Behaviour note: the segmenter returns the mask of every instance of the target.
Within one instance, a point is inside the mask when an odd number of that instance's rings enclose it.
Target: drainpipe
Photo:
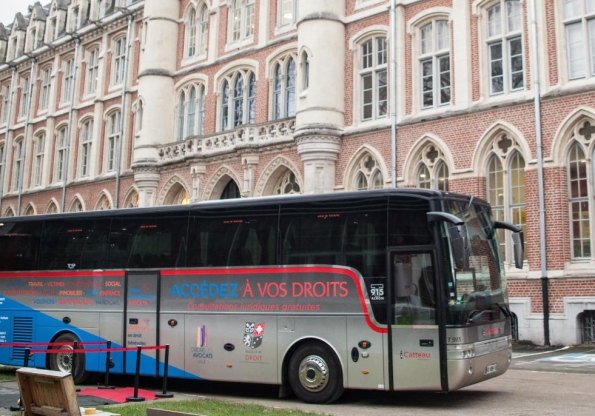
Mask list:
[[[6,127],[4,145],[4,149],[2,161],[2,171],[0,175],[0,209],[2,204],[2,199],[4,188],[5,171],[7,170],[6,161],[8,149],[8,139],[10,128],[13,100],[12,98],[14,90],[14,85],[16,77],[16,66],[12,66],[12,76],[10,89],[9,94],[9,105],[7,113]],[[15,215],[19,215],[18,213]],[[1,110],[4,111],[4,109]]]
[[[31,110],[33,80],[35,72],[36,64],[36,60],[33,56],[31,66],[31,71],[29,80],[27,100],[26,107],[25,107],[27,112],[26,115],[24,137],[23,141],[22,158],[22,162],[19,171],[18,195],[17,212],[17,216],[21,216],[22,191],[23,187],[25,167],[27,151],[27,147],[29,126]]]
[[[61,207],[61,212],[65,212],[66,186],[67,186],[71,139],[72,123],[75,95],[75,90],[78,67],[78,55],[80,43],[80,38],[76,37],[75,40],[75,52],[73,66],[73,75],[71,80],[70,103],[68,117],[67,138],[65,154],[65,159],[62,178],[63,178],[62,196]]]
[[[529,0],[530,12],[531,60],[533,82],[536,144],[538,167],[538,187],[539,209],[540,245],[541,281],[542,291],[543,313],[544,345],[550,346],[549,321],[549,302],[546,251],[545,207],[543,168],[543,152],[541,123],[540,96],[540,90],[538,58],[537,31],[537,24],[535,0]]]
[[[391,78],[390,82],[391,86],[391,102],[390,100],[391,113],[391,187],[396,189],[396,141],[397,137],[396,116],[396,103],[397,101],[396,96],[397,92],[396,57],[396,13],[395,0],[391,0],[390,11],[390,37],[391,53],[390,70]]]
[[[133,16],[130,12],[128,15],[127,41],[125,57],[124,58],[124,72],[121,103],[122,101],[122,109],[121,113],[116,155],[116,178],[114,206],[117,210],[119,206],[119,202],[121,167],[121,159],[124,124],[124,115],[126,107],[125,104],[126,100],[128,72],[129,54],[131,45],[130,41],[132,20],[133,20]]]

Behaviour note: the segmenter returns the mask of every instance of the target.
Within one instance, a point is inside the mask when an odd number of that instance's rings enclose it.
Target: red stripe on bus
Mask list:
[[[78,277],[95,276],[118,277],[124,277],[125,272],[121,271],[59,271],[55,272],[4,272],[0,273],[0,278],[24,278],[39,277],[43,278],[62,277]]]

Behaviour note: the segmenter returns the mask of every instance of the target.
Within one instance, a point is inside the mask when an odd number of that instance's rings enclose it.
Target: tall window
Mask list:
[[[93,137],[93,130],[94,124],[93,120],[89,120],[83,124],[82,131],[81,144],[80,167],[80,176],[85,177],[89,176],[90,172],[90,164],[92,147]]]
[[[98,62],[99,54],[99,48],[94,48],[88,52],[86,87],[87,94],[91,94],[96,92],[97,87],[97,82],[99,66]]]
[[[107,145],[106,154],[106,168],[108,172],[114,171],[116,167],[115,164],[116,163],[115,159],[118,142],[120,138],[120,125],[121,115],[119,111],[113,113],[109,116],[108,125]]]
[[[522,32],[521,5],[519,0],[502,0],[487,10],[487,31],[488,35],[487,42],[489,65],[489,75],[490,95],[499,94],[524,89],[524,78]]]
[[[116,85],[122,83],[125,77],[125,64],[127,41],[126,37],[125,37],[119,39],[114,42],[113,53],[113,64],[112,81],[112,85]]]
[[[199,88],[198,111],[198,127],[197,134],[199,135],[203,135],[204,133],[204,126],[205,104],[205,89],[204,85],[200,85]]]
[[[196,87],[192,86],[189,93],[188,108],[187,116],[186,137],[190,136],[195,134],[196,116]]]
[[[368,40],[361,45],[360,50],[361,53],[360,58],[361,65],[360,69],[361,87],[362,119],[363,121],[387,117],[388,90],[387,85],[387,45],[385,37],[376,37]]]
[[[8,119],[8,116],[10,104],[10,87],[7,83],[2,89],[3,96],[2,105],[2,123],[6,123]]]
[[[235,73],[223,81],[222,86],[221,111],[221,126],[222,130],[226,130],[232,127],[236,127],[240,125],[254,123],[255,117],[256,90],[255,79],[255,75],[250,72],[242,72]]]
[[[564,20],[566,40],[568,65],[568,75],[570,79],[584,78],[595,75],[595,3],[591,0],[564,0]]]
[[[273,84],[273,118],[277,119],[295,116],[296,86],[296,66],[294,57],[290,57],[288,61],[275,64]]]
[[[177,140],[180,141],[184,139],[184,130],[185,108],[185,93],[186,92],[182,91],[179,97],[178,110],[178,125]]]
[[[45,138],[45,134],[41,134],[36,137],[34,145],[35,154],[33,178],[33,182],[34,186],[38,186],[42,185],[42,176],[43,170]]]
[[[515,151],[507,152],[502,157],[495,154],[491,156],[488,162],[487,173],[487,200],[492,206],[494,219],[504,221],[511,222],[522,228],[526,236],[526,234],[525,169],[525,161],[519,152]],[[500,247],[502,258],[512,259],[512,252],[507,255],[504,231],[498,230],[499,235]],[[502,140],[499,142],[499,146],[510,140],[504,135]]]
[[[185,58],[191,58],[206,53],[208,38],[208,25],[209,11],[205,3],[201,3],[196,9],[192,7],[187,14],[185,22]]]
[[[278,0],[278,6],[279,14],[278,19],[280,27],[284,26],[291,25],[296,22],[296,6],[297,0]]]
[[[42,71],[41,84],[41,89],[40,102],[39,106],[40,110],[44,110],[48,109],[51,85],[51,67],[47,67]]]
[[[22,169],[24,161],[24,141],[21,137],[21,140],[15,141],[14,150],[13,178],[11,189],[14,191],[18,190],[22,179]]]
[[[29,91],[29,77],[25,77],[23,80],[21,94],[21,100],[20,105],[19,114],[21,117],[25,117],[27,115],[28,111],[28,107],[29,101],[28,103]]]
[[[66,133],[67,129],[64,127],[59,130],[56,143],[56,154],[55,173],[56,183],[65,180],[65,175],[64,168],[66,159],[67,141]]]
[[[69,59],[65,61],[64,66],[63,88],[62,93],[62,102],[69,102],[70,100],[71,92],[73,87],[72,82],[74,78],[74,59]]]
[[[450,103],[451,99],[451,79],[449,26],[447,20],[437,20],[424,25],[420,30],[420,61],[422,92],[422,108],[431,108]]]
[[[591,237],[589,214],[588,182],[587,175],[587,164],[585,154],[582,148],[578,143],[574,143],[571,147],[568,155],[567,172],[569,183],[569,207],[571,226],[571,255],[573,259],[582,259],[591,258],[592,254],[590,241]]]
[[[231,14],[231,38],[232,42],[240,41],[241,40],[252,37],[254,33],[254,25],[255,21],[254,17],[255,9],[254,0],[233,0]]]
[[[5,148],[3,144],[1,145],[0,146],[0,179],[3,180],[4,166]]]

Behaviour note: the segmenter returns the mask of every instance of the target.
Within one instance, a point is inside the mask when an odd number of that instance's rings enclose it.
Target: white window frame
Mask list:
[[[126,49],[128,45],[126,36],[122,36],[124,37],[120,37],[113,42],[112,67],[111,86],[122,85],[125,80],[126,76],[125,72],[126,66]]]
[[[105,162],[106,172],[114,172],[116,169],[116,154],[118,143],[120,139],[121,111],[115,111],[108,115],[108,120],[106,134],[106,151]]]
[[[27,76],[23,78],[23,80],[21,92],[21,98],[19,112],[19,117],[26,117],[28,112],[29,104],[28,100],[29,98],[29,86],[30,82],[29,80],[29,76]]]
[[[448,19],[442,18],[437,18],[426,23],[419,28],[419,63],[420,85],[420,107],[423,109],[430,109],[451,104],[452,100],[452,83],[450,41],[450,27]],[[447,83],[443,85],[443,78],[447,78]]]
[[[221,131],[232,130],[243,125],[253,124],[255,121],[256,87],[256,74],[251,70],[244,69],[229,74],[222,79],[220,85],[221,96],[219,106],[219,121],[218,125]],[[237,89],[239,81],[242,83],[241,88]]]
[[[45,134],[43,133],[35,136],[34,144],[35,158],[34,162],[33,181],[33,186],[41,186],[42,184],[43,166],[45,150]]]
[[[357,44],[357,62],[359,86],[357,93],[359,97],[359,105],[356,113],[361,122],[368,122],[380,119],[388,119],[388,42],[385,34],[367,37]],[[369,107],[369,111],[365,110]]]
[[[560,6],[563,25],[563,34],[565,42],[567,70],[567,74],[568,80],[585,79],[589,79],[595,77],[595,7],[591,6],[588,0],[564,0],[564,4]]]
[[[229,13],[229,27],[228,44],[233,44],[234,46],[238,43],[242,44],[253,40],[255,27],[255,0],[229,0],[231,1]]]
[[[24,174],[22,167],[24,160],[24,138],[20,137],[15,140],[14,144],[14,148],[13,173],[11,186],[11,190],[15,191],[19,190],[20,181],[22,180],[22,174]]]
[[[568,191],[569,228],[570,236],[570,256],[572,261],[584,261],[593,259],[593,252],[591,226],[589,207],[592,202],[592,195],[589,195],[589,190],[592,189],[589,185],[588,172],[589,172],[586,151],[582,145],[575,140],[569,147],[566,156]],[[573,181],[571,171],[574,165],[576,171],[583,170],[582,174],[576,177]],[[585,194],[574,194],[573,190],[579,191],[584,190]],[[590,252],[586,254],[585,244],[587,244]],[[575,233],[575,225],[577,226],[579,232]],[[577,152],[573,155],[574,150],[580,151],[580,154]],[[575,214],[579,214],[578,219]]]
[[[526,86],[524,38],[523,31],[524,26],[521,0],[501,0],[491,4],[485,11],[486,18],[485,23],[486,36],[485,40],[487,64],[487,89],[490,96],[508,94],[517,91],[524,91]],[[515,81],[520,75],[520,86],[515,86]],[[494,70],[500,66],[500,70],[497,76],[494,76]],[[501,79],[501,87],[496,83]],[[513,10],[509,6],[515,5]],[[500,88],[494,88],[497,84]],[[497,56],[498,47],[500,51]]]
[[[74,88],[73,84],[75,67],[74,63],[74,58],[70,57],[65,60],[64,63],[63,86],[62,87],[62,97],[61,102],[66,103],[70,102],[72,89]]]
[[[47,67],[42,70],[41,77],[41,87],[40,100],[39,107],[40,111],[48,110],[50,98],[51,90],[51,73],[52,67]]]
[[[285,57],[275,62],[272,67],[271,108],[271,112],[270,119],[276,120],[295,116],[297,101],[297,56],[293,54]]]
[[[64,167],[66,160],[67,139],[66,135],[67,127],[62,127],[57,131],[56,142],[56,153],[55,176],[55,182],[60,182],[64,181],[67,174],[67,172],[64,172]]]
[[[9,115],[10,101],[10,86],[11,85],[7,84],[3,86],[3,90],[2,111],[2,116],[1,120],[3,124],[6,124],[8,120]]]
[[[83,123],[82,127],[81,138],[80,168],[80,177],[85,178],[90,176],[91,168],[91,159],[93,145],[93,141],[94,123],[93,119],[89,119]]]
[[[99,69],[99,47],[93,47],[88,52],[86,81],[85,84],[86,90],[86,94],[95,94],[97,90],[98,79]]]

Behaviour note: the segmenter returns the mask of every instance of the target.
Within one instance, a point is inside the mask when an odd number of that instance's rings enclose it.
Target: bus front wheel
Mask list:
[[[85,368],[85,357],[84,353],[75,354],[73,351],[74,350],[73,345],[64,345],[60,346],[55,346],[51,348],[64,351],[59,353],[49,353],[49,364],[51,370],[71,373],[75,384],[83,383],[87,379],[88,375],[84,370]],[[56,343],[69,343],[80,342],[80,339],[76,335],[69,333],[64,333],[55,340]]]
[[[292,389],[298,398],[305,402],[321,404],[330,403],[338,399],[343,394],[343,380],[341,367],[338,359],[332,350],[322,343],[316,342],[310,342],[299,347],[292,356],[289,365],[289,382]]]

